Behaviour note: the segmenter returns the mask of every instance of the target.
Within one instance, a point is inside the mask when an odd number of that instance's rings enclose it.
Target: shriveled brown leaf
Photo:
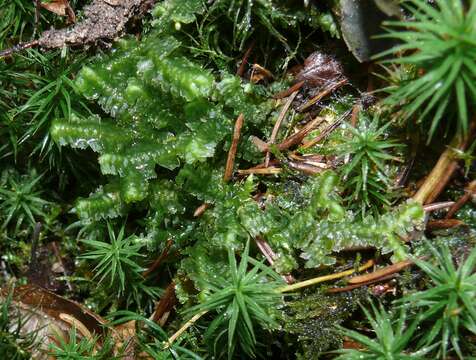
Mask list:
[[[317,88],[326,87],[338,81],[343,78],[343,67],[336,59],[331,56],[318,51],[317,51],[310,54],[304,63],[304,68],[295,77],[296,82],[304,81],[307,88]]]
[[[76,19],[75,20],[75,15],[73,10],[70,5],[68,0],[52,0],[54,1],[45,2],[41,2],[41,7],[47,10],[60,16],[68,16],[68,20],[72,23],[74,23]]]
[[[15,320],[19,317],[24,318],[24,324],[21,331],[25,333],[33,332],[37,334],[36,338],[40,346],[32,356],[36,359],[46,359],[48,346],[55,341],[55,338],[59,336],[67,338],[69,330],[74,326],[77,331],[78,337],[92,338],[93,334],[102,335],[106,321],[80,304],[62,297],[52,292],[35,285],[23,285],[15,288],[13,292],[12,308],[10,313],[10,317]],[[10,289],[6,288],[0,288],[0,303],[9,293]]]

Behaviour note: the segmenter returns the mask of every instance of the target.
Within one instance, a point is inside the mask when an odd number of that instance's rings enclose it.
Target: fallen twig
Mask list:
[[[231,179],[233,172],[234,163],[238,144],[240,138],[241,130],[244,121],[244,117],[242,112],[238,117],[235,123],[232,141],[228,154],[225,171],[223,181],[227,182]]]
[[[427,204],[423,206],[423,210],[426,212],[430,212],[442,209],[451,207],[455,203],[452,201],[448,201],[446,202],[442,202]]]
[[[439,219],[437,220],[429,220],[426,226],[427,231],[428,230],[434,230],[451,228],[459,226],[464,225],[464,222],[460,220],[454,219]]]
[[[206,203],[203,203],[203,204],[196,208],[193,214],[193,217],[199,217],[203,215],[206,210],[210,207],[210,204]]]
[[[253,41],[250,46],[246,51],[243,57],[240,65],[236,73],[237,76],[242,77],[243,77],[245,70],[246,65],[248,62],[248,60],[249,56],[250,56],[255,44],[255,41]]]
[[[309,163],[297,161],[286,161],[286,165],[290,168],[301,172],[307,175],[314,175],[320,173],[329,168],[329,166],[325,163],[318,163],[320,164],[313,163]]]
[[[172,281],[167,287],[163,295],[158,303],[152,316],[153,321],[158,323],[160,326],[164,326],[173,308],[177,302],[177,299],[175,293],[175,283]]]
[[[320,117],[316,117],[316,118],[312,120],[305,125],[296,133],[290,136],[284,140],[279,144],[276,145],[276,148],[281,151],[283,151],[291,147],[300,143],[304,138],[306,136],[318,126],[324,119]],[[251,139],[254,144],[260,151],[264,152],[269,151],[269,145],[258,138],[253,136]]]
[[[266,168],[260,167],[253,167],[253,168],[237,170],[238,174],[243,175],[257,174],[260,175],[273,175],[278,174],[282,172],[282,168],[278,167],[270,167]]]
[[[40,43],[39,42],[38,40],[34,40],[32,41],[18,44],[8,49],[0,51],[0,58],[6,57],[11,55],[14,53],[22,51],[28,48],[31,48],[36,46]]]

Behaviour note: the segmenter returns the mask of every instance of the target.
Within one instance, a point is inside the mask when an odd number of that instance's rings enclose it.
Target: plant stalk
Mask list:
[[[360,266],[357,270],[351,269],[341,272],[333,274],[323,276],[303,281],[293,284],[284,286],[278,289],[278,292],[289,292],[323,282],[340,278],[345,277],[351,275],[357,271],[363,271],[373,266],[375,261],[369,259],[364,265]]]
[[[454,148],[464,151],[468,145],[476,126],[476,121],[473,121],[471,127],[467,135],[463,137],[457,134],[455,135],[447,149],[442,153],[436,164],[418,191],[413,197],[414,200],[422,204],[432,203],[440,194],[444,189],[458,166],[457,160],[454,155]]]

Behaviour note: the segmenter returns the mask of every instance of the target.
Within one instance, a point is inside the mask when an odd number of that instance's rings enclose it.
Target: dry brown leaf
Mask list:
[[[77,329],[78,337],[92,338],[93,334],[102,335],[104,330],[103,326],[107,323],[99,316],[95,314],[80,304],[57,295],[52,292],[35,285],[25,285],[16,287],[13,294],[12,310],[10,314],[11,318],[24,317],[25,322],[22,328],[22,332],[37,332],[36,338],[40,345],[39,349],[32,356],[36,359],[40,359],[47,358],[46,351],[50,343],[54,342],[57,336],[62,336],[66,339],[69,331],[73,326]],[[7,295],[10,290],[6,288],[0,289],[0,303]]]
[[[69,21],[73,23],[75,22],[75,15],[73,10],[70,5],[68,0],[52,0],[54,1],[46,2],[41,2],[41,7],[60,16],[68,16]]]
[[[253,64],[252,69],[250,80],[251,83],[257,83],[264,80],[268,80],[273,78],[273,76],[271,72],[258,64]]]

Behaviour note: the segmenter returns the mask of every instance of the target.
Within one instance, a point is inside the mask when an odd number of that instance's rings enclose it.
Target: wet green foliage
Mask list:
[[[124,238],[124,225],[121,229],[117,237],[110,223],[108,223],[109,242],[90,240],[82,240],[86,245],[93,249],[83,254],[81,258],[90,260],[98,263],[94,269],[95,277],[99,277],[98,282],[100,283],[105,280],[108,280],[108,286],[118,290],[118,296],[124,292],[126,284],[133,284],[141,277],[140,273],[142,270],[136,262],[138,257],[140,257],[139,251],[142,245],[136,241],[135,236]]]
[[[83,336],[79,340],[76,328],[73,326],[70,330],[67,338],[64,338],[62,334],[58,334],[55,338],[56,341],[52,342],[49,347],[49,355],[59,360],[95,360],[118,359],[121,357],[113,356],[113,341],[109,338],[106,339],[99,345],[99,337],[95,336],[91,339]]]
[[[364,217],[368,208],[377,213],[388,208],[391,203],[392,187],[388,164],[392,161],[398,160],[397,156],[391,155],[392,150],[404,145],[398,144],[395,140],[386,138],[386,133],[390,123],[386,125],[380,126],[376,115],[371,121],[364,116],[360,116],[357,128],[350,126],[346,129],[350,134],[350,138],[344,138],[344,142],[335,149],[336,153],[341,156],[351,156],[350,160],[340,168],[341,176],[345,179],[345,184],[346,190],[349,194],[346,200],[351,204],[357,204],[357,211],[360,211]]]
[[[469,125],[469,105],[476,100],[476,88],[474,84],[476,79],[476,49],[475,45],[476,37],[476,2],[459,0],[454,1],[436,0],[435,7],[423,0],[410,0],[405,2],[406,7],[414,18],[410,28],[407,21],[393,21],[387,23],[391,30],[385,37],[399,40],[402,43],[381,55],[400,53],[404,55],[383,62],[388,63],[414,66],[422,75],[401,83],[390,89],[390,97],[386,98],[389,103],[396,105],[403,104],[403,119],[410,120],[414,115],[420,123],[425,119],[432,123],[427,133],[430,139],[438,128],[442,119],[453,116],[457,119],[455,127],[459,133],[467,133]],[[446,127],[450,123],[446,119]]]
[[[337,348],[341,345],[342,339],[335,326],[341,324],[352,316],[353,312],[358,308],[358,302],[366,297],[366,291],[361,291],[349,292],[341,294],[331,295],[326,295],[321,291],[303,295],[300,298],[287,300],[284,310],[284,328],[286,332],[296,335],[302,350],[298,352],[305,359],[311,358],[328,350]]]
[[[281,71],[302,51],[304,32],[314,32],[318,29],[328,31],[333,38],[339,36],[336,23],[330,11],[320,11],[315,5],[305,9],[299,1],[247,0],[218,0],[208,3],[203,0],[169,0],[158,5],[153,12],[156,19],[152,24],[160,31],[175,31],[177,36],[193,38],[191,46],[192,53],[208,61],[212,61],[220,70],[235,70],[231,66],[233,60],[241,59],[243,52],[255,44],[261,60],[259,63],[273,71]],[[273,58],[273,54],[279,55]]]
[[[258,122],[263,118],[254,104],[253,93],[246,97],[238,79],[227,75],[217,82],[212,74],[182,55],[181,44],[174,38],[153,33],[140,43],[134,40],[123,41],[110,58],[105,59],[102,64],[83,68],[76,82],[78,89],[91,99],[96,99],[106,112],[110,113],[115,119],[111,120],[94,117],[55,121],[51,130],[52,136],[62,145],[68,144],[77,148],[89,148],[100,153],[99,163],[104,174],[119,176],[117,181],[103,188],[89,200],[81,200],[77,206],[78,213],[86,218],[111,217],[119,213],[109,213],[121,209],[123,204],[145,200],[149,194],[149,184],[151,179],[157,178],[156,165],[160,166],[163,172],[176,169],[182,164],[193,164],[214,156],[217,145],[231,132],[232,120],[242,111],[256,115],[248,118]]]
[[[476,293],[476,250],[474,246],[469,254],[463,254],[456,265],[448,247],[444,245],[437,249],[430,245],[430,250],[433,257],[432,261],[416,261],[417,265],[422,269],[431,280],[431,285],[427,290],[411,294],[402,300],[422,311],[421,320],[430,327],[429,331],[424,333],[421,344],[430,344],[439,343],[438,358],[446,358],[448,353],[451,348],[458,354],[459,358],[464,359],[464,353],[461,348],[464,343],[465,333],[476,334],[476,307],[474,300]]]
[[[222,276],[213,275],[206,280],[206,285],[210,292],[202,303],[187,310],[187,312],[197,313],[208,312],[217,312],[204,335],[206,341],[213,344],[215,351],[221,352],[219,344],[223,335],[227,336],[228,359],[232,358],[234,352],[239,348],[250,357],[254,357],[257,338],[254,329],[258,323],[263,328],[271,329],[277,328],[278,324],[271,314],[280,303],[280,295],[277,290],[282,281],[278,275],[255,260],[249,257],[249,242],[247,242],[245,249],[242,253],[240,262],[238,265],[233,250],[228,249],[229,272]],[[249,262],[255,265],[248,271]]]
[[[24,280],[30,258],[61,265],[64,271],[52,276],[70,285],[58,291],[113,319],[112,326],[135,320],[136,353],[158,359],[244,358],[269,357],[285,352],[306,360],[341,347],[342,335],[335,324],[359,330],[344,333],[363,345],[361,350],[343,350],[339,358],[399,359],[464,355],[472,351],[464,336],[475,333],[474,286],[474,252],[456,266],[447,250],[433,253],[439,263],[417,261],[421,268],[396,279],[396,294],[412,292],[402,300],[404,311],[372,307],[362,322],[356,303],[365,303],[372,286],[336,294],[326,293],[326,285],[297,294],[280,294],[283,278],[301,279],[337,272],[350,250],[361,249],[380,264],[426,254],[419,241],[425,215],[421,205],[394,195],[394,183],[408,157],[395,122],[377,104],[370,108],[354,96],[364,90],[353,60],[345,52],[334,17],[339,14],[338,2],[250,0],[167,0],[158,2],[140,33],[125,37],[92,58],[87,50],[28,50],[0,62],[0,166],[4,166],[0,180],[0,282],[12,276]],[[464,133],[468,126],[467,104],[474,98],[474,38],[474,2],[450,2],[407,1],[414,22],[392,23],[390,36],[403,42],[389,52],[397,58],[389,60],[390,96],[385,101],[403,109],[404,118],[433,119],[429,135],[436,133],[441,117],[450,118],[456,110],[458,132]],[[245,115],[233,169],[249,168],[263,162],[264,155],[255,147],[252,136],[268,141],[284,101],[272,96],[290,86],[297,66],[317,49],[341,60],[350,84],[314,105],[306,114],[298,109],[318,89],[307,83],[298,93],[279,131],[276,143],[295,133],[315,115],[326,118],[309,136],[319,134],[339,116],[342,123],[315,147],[272,150],[271,159],[282,167],[278,175],[243,175],[237,171],[229,182],[222,179],[236,117]],[[8,4],[0,2],[0,45],[32,37],[32,2],[16,0]],[[112,340],[80,338],[73,327],[68,336],[59,338],[49,351],[57,358],[94,359],[113,357]],[[27,357],[31,338],[18,330],[4,314],[9,304],[3,303],[0,324],[0,354],[16,350],[20,359]],[[311,176],[287,166],[292,158],[303,153],[322,159],[328,169]],[[176,287],[172,305],[157,323],[148,319],[171,284]],[[454,154],[466,164],[466,176],[472,176],[475,144]],[[254,63],[264,67],[274,75],[256,84],[250,79]],[[166,340],[195,315],[202,316],[169,347]],[[474,206],[467,204],[456,216],[474,229]],[[356,128],[350,126],[345,116],[357,100],[362,107]],[[28,241],[36,221],[42,224],[38,255]],[[42,11],[38,30],[62,21]],[[438,241],[453,242],[448,235]],[[451,192],[441,198],[457,198]]]
[[[44,199],[44,191],[41,187],[40,181],[42,177],[33,170],[28,174],[22,176],[12,169],[3,170],[0,180],[0,218],[2,222],[1,229],[3,230],[10,229],[12,233],[18,234],[25,228],[32,229],[36,222],[40,221],[48,223],[52,220],[52,203]]]
[[[375,335],[375,338],[368,337],[356,331],[343,328],[340,328],[341,333],[355,340],[366,348],[361,350],[349,349],[343,349],[336,352],[341,355],[336,358],[340,360],[353,359],[363,359],[388,360],[393,359],[397,360],[412,359],[423,359],[425,355],[431,351],[431,348],[424,348],[415,352],[409,352],[407,349],[415,336],[418,324],[417,319],[410,323],[407,322],[407,317],[404,310],[401,310],[397,318],[387,312],[381,304],[378,308],[371,302],[372,313],[363,306],[362,309],[366,316]]]
[[[155,359],[166,360],[184,359],[185,360],[202,360],[202,357],[183,346],[183,337],[170,346],[166,346],[166,341],[169,339],[167,333],[155,322],[134,312],[126,311],[118,311],[110,315],[115,319],[111,323],[111,325],[120,325],[130,321],[136,321],[136,325],[135,329],[136,333],[136,341],[139,350],[143,351],[148,355]]]

